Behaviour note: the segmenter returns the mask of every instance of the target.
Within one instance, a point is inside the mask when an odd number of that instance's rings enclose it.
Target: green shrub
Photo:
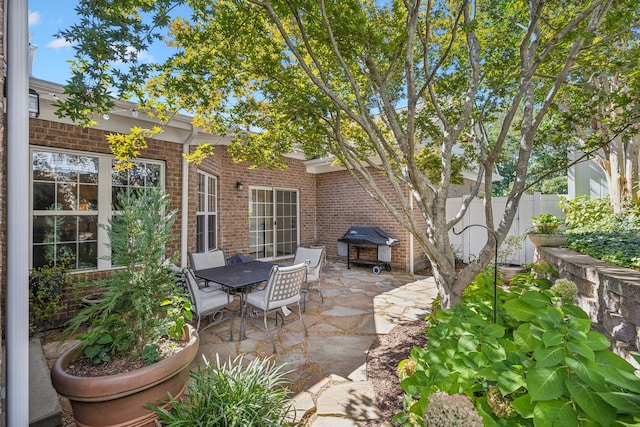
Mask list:
[[[74,259],[70,257],[62,257],[55,261],[51,261],[46,265],[30,270],[29,279],[29,305],[31,314],[29,327],[31,331],[34,331],[40,326],[51,319],[55,315],[67,309],[67,305],[65,294],[73,283],[75,276],[69,276],[67,272]]]
[[[65,332],[68,337],[86,326],[86,332],[77,335],[88,358],[97,363],[109,361],[113,356],[124,356],[134,359],[143,357],[147,361],[159,360],[153,354],[153,347],[146,347],[168,337],[175,341],[183,340],[181,326],[191,317],[190,305],[184,292],[177,286],[175,275],[170,274],[171,255],[167,255],[167,247],[174,237],[172,228],[178,211],[169,209],[171,201],[167,193],[159,188],[149,188],[144,190],[138,189],[119,193],[116,205],[119,213],[110,218],[107,224],[101,226],[109,234],[111,254],[109,258],[112,264],[117,267],[108,278],[82,284],[81,287],[95,287],[104,292],[98,303],[84,308],[72,319]]]
[[[600,224],[609,220],[613,216],[613,211],[610,202],[608,198],[596,198],[592,199],[585,196],[569,199],[563,197],[560,198],[560,205],[565,215],[565,223],[572,229],[579,230],[586,226],[590,226],[596,224]]]
[[[217,359],[215,366],[206,361],[206,366],[190,372],[190,380],[187,391],[180,400],[171,399],[172,410],[155,407],[149,407],[157,414],[163,426],[175,427],[184,426],[212,427],[217,426],[234,427],[280,426],[287,425],[286,419],[291,407],[287,402],[289,392],[284,386],[287,382],[282,366],[275,366],[271,359],[253,359],[245,368],[242,355],[222,366]]]
[[[583,197],[570,200],[561,198],[561,205],[566,215],[566,221],[571,227],[571,233],[564,246],[568,248],[615,265],[629,268],[640,269],[640,247],[638,240],[638,234],[640,230],[640,215],[638,211],[638,207],[630,206],[621,214],[614,214],[609,202],[608,198],[591,199]]]
[[[433,393],[463,394],[469,397],[482,417],[485,426],[612,426],[634,425],[640,421],[640,378],[636,377],[632,365],[609,350],[610,344],[606,337],[591,330],[591,322],[586,313],[575,305],[565,302],[550,289],[552,282],[547,278],[538,278],[533,272],[528,279],[499,292],[498,323],[492,323],[493,278],[487,274],[479,275],[465,293],[462,304],[429,316],[428,340],[426,348],[413,348],[409,360],[400,363],[401,386],[406,392],[406,410],[393,419],[408,426],[416,420],[418,425],[425,425],[421,418]],[[412,369],[402,369],[407,363]]]

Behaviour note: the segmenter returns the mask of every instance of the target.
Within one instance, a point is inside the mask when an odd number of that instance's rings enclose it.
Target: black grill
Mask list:
[[[387,271],[391,271],[391,246],[398,244],[400,242],[378,227],[353,225],[338,241],[338,255],[347,257],[347,266],[349,269],[351,264],[373,265],[373,270],[374,274],[379,274],[383,265]],[[368,258],[361,258],[361,250],[367,248],[375,248],[377,254],[376,259]],[[356,258],[351,260],[351,248],[356,248]],[[366,254],[372,251],[365,250]]]

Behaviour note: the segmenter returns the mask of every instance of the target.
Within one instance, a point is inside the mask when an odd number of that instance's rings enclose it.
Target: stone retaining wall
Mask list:
[[[538,247],[536,251],[536,261],[548,262],[554,265],[560,273],[560,277],[569,279],[576,283],[578,290],[577,305],[587,312],[594,323],[594,329],[606,335],[612,343],[612,350],[632,363],[639,370],[640,364],[630,355],[637,354],[640,347],[640,271],[617,267],[582,254],[562,248],[546,247]]]

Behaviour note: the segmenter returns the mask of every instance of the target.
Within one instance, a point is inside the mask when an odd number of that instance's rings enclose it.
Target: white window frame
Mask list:
[[[107,224],[112,214],[112,167],[114,156],[100,153],[35,146],[30,146],[30,169],[34,152],[46,152],[98,158],[98,207],[97,212],[98,224]],[[110,255],[110,250],[107,230],[98,225],[97,250],[97,268],[90,268],[78,270],[83,272],[112,270],[111,260],[107,259]],[[34,215],[42,214],[51,212],[33,210],[33,194],[29,198],[30,209],[29,248],[29,264],[31,269],[33,260],[33,221]],[[160,185],[164,190],[166,183],[166,167],[164,161],[140,158],[135,161],[148,164],[159,165],[160,169]],[[30,192],[33,193],[33,174],[31,169],[30,178]],[[82,214],[87,214],[83,211],[65,211],[66,215],[75,212]]]
[[[219,219],[218,214],[218,179],[216,176],[200,170],[198,170],[197,179],[197,183],[198,187],[196,193],[197,193],[196,208],[196,250],[201,250],[198,247],[198,217],[204,217],[203,225],[204,229],[202,234],[204,240],[203,244],[204,252],[218,248],[218,223]],[[210,215],[215,217],[214,232],[215,240],[212,245],[209,241],[209,220]],[[200,178],[204,178],[205,186],[203,190],[204,206],[200,206]],[[212,194],[210,184],[214,186],[213,203],[215,206],[211,207],[209,202]]]
[[[298,189],[294,188],[256,186],[250,186],[249,191],[249,251],[252,255],[257,252],[258,248],[266,245],[262,244],[252,244],[252,237],[251,220],[254,215],[253,208],[253,199],[254,191],[264,191],[271,192],[273,196],[272,203],[272,213],[271,217],[272,225],[272,242],[270,242],[272,256],[260,257],[258,259],[269,260],[274,260],[288,258],[295,253],[295,249],[300,243],[300,194]],[[278,239],[278,222],[281,217],[278,215],[277,198],[278,191],[293,193],[296,199],[296,210],[295,214],[296,228],[296,241],[291,249],[293,253],[287,254],[277,254],[279,240]]]

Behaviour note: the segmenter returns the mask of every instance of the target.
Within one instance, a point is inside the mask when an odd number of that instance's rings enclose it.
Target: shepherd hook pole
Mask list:
[[[497,235],[495,231],[482,224],[472,224],[465,227],[459,232],[452,230],[455,235],[460,235],[466,230],[471,227],[481,227],[485,229],[492,234],[495,241],[494,269],[494,287],[493,310],[493,322],[497,324],[497,286],[498,264],[498,240]]]

